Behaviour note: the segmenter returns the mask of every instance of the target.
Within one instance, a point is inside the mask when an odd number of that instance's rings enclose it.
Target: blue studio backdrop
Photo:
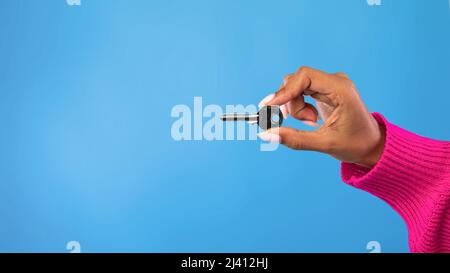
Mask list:
[[[284,75],[306,65],[332,72],[345,71],[355,83],[369,109],[384,114],[391,122],[422,135],[439,139],[449,139],[448,104],[450,97],[450,2],[446,0],[281,0],[164,0],[84,0],[78,1],[56,0],[3,0],[0,6],[0,252],[69,252],[74,240],[83,252],[368,252],[366,246],[369,241],[379,241],[383,252],[408,252],[407,231],[404,222],[388,205],[375,197],[346,185],[340,179],[339,162],[327,156],[312,152],[300,152],[281,147],[276,152],[260,152],[261,141],[175,141],[171,134],[173,107],[181,103],[193,107],[194,97],[202,97],[203,105],[254,104],[278,88]],[[307,127],[291,119],[287,123],[302,129]]]

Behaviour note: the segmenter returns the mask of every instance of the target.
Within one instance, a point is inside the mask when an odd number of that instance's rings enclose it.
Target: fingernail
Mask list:
[[[279,143],[280,141],[280,136],[276,134],[265,132],[261,132],[263,133],[258,134],[258,137],[265,141],[273,143]]]
[[[260,102],[258,105],[259,109],[260,108],[266,105],[266,103],[268,103],[270,101],[274,98],[275,94],[271,94],[267,96],[262,100]]]
[[[289,114],[287,107],[285,103],[284,105],[280,106],[280,111],[282,112],[284,120],[285,119],[289,118],[288,117],[288,112]]]
[[[303,122],[303,123],[309,126],[317,127],[320,126],[318,123],[310,121],[305,120],[301,122]]]

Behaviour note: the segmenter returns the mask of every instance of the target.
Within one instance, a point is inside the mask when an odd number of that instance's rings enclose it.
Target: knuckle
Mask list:
[[[293,134],[292,141],[292,145],[291,145],[293,149],[298,150],[304,150],[305,148],[305,144],[303,140],[302,142],[301,132],[300,130],[294,129],[295,130]]]
[[[319,145],[317,145],[317,147],[318,151],[323,152],[328,154],[332,154],[336,149],[337,145],[337,139],[328,137],[328,132],[323,128],[325,127],[322,127],[316,131]]]
[[[292,149],[297,150],[304,150],[304,146],[303,142],[298,140],[294,140],[291,144],[292,145],[289,145]]]
[[[284,83],[288,83],[286,82],[291,78],[292,74],[289,74],[285,75],[283,79]]]
[[[335,74],[335,75],[343,78],[349,79],[349,76],[344,72],[338,72],[336,73]]]
[[[298,130],[292,128],[287,129],[282,127],[279,132],[280,134],[280,143],[292,149],[297,150],[301,150],[302,146],[301,142],[296,136]]]
[[[347,78],[343,78],[345,79],[342,79],[342,85],[345,90],[353,91],[356,90],[356,86],[355,86],[354,82]]]
[[[297,74],[307,74],[311,69],[310,67],[306,66],[302,66],[297,70]]]

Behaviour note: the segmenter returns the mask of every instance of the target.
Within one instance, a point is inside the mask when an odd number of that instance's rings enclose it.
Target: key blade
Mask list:
[[[225,121],[246,121],[253,122],[258,120],[258,115],[256,114],[236,114],[232,113],[234,114],[225,114],[220,117],[220,120]]]

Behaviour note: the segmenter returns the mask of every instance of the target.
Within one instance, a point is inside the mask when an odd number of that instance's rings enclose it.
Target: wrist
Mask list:
[[[374,140],[372,145],[368,152],[363,156],[359,162],[356,162],[356,164],[360,165],[367,168],[373,168],[377,163],[380,159],[384,150],[384,148],[386,140],[386,129],[384,126],[380,125],[374,120],[376,124],[376,129],[374,135]]]

